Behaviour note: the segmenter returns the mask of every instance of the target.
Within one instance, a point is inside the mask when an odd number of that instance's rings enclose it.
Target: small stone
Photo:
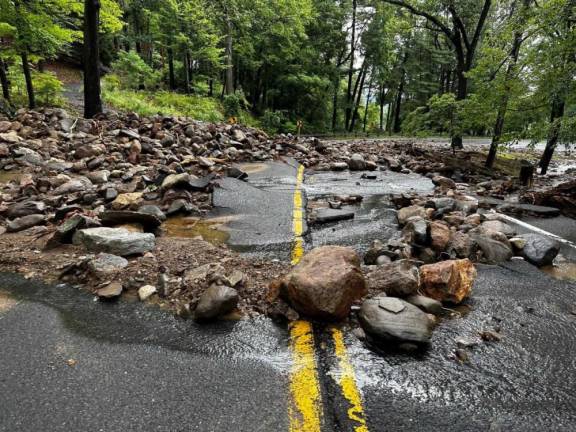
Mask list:
[[[123,288],[122,284],[117,282],[112,282],[114,283],[111,283],[105,287],[96,291],[96,294],[101,298],[108,299],[115,298],[121,295]]]
[[[239,299],[238,292],[233,288],[224,285],[216,284],[212,284],[201,296],[197,307],[194,312],[195,319],[200,320],[207,320],[214,319],[232,312],[237,306]]]
[[[146,285],[141,287],[138,289],[138,294],[140,301],[145,301],[158,291],[157,290],[155,286],[150,285]]]

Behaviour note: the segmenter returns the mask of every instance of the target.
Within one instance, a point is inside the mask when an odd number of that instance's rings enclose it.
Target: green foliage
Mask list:
[[[224,111],[226,117],[236,117],[240,114],[241,108],[241,97],[237,94],[232,94],[230,95],[225,95],[223,99],[223,103]]]
[[[122,88],[136,90],[156,88],[160,83],[161,71],[155,71],[134,51],[121,51],[118,55],[117,60],[112,64],[112,68]]]
[[[33,72],[32,75],[33,84],[36,92],[37,103],[42,106],[65,106],[65,100],[62,95],[63,89],[63,85],[52,72],[38,73],[40,72]],[[27,102],[27,97],[26,86],[23,75],[18,69],[11,69],[9,75],[12,86],[12,101],[15,106],[25,106]]]

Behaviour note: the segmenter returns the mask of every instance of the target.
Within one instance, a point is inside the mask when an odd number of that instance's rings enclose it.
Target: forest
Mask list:
[[[83,71],[86,117],[96,115],[104,105],[148,115],[156,113],[187,116],[208,121],[237,121],[273,132],[332,134],[368,133],[450,137],[454,149],[461,148],[463,136],[491,137],[492,143],[486,164],[492,166],[499,146],[520,139],[548,142],[540,164],[545,173],[555,148],[576,142],[576,102],[574,88],[576,73],[576,0],[0,0],[0,79],[2,87],[1,109],[13,111],[23,106],[65,105],[67,82],[50,68],[55,64],[73,65]]]

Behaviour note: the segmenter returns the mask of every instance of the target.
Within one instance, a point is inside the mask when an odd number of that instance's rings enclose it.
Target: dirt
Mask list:
[[[0,236],[0,247],[4,252],[0,256],[0,267],[2,271],[22,273],[25,277],[53,283],[66,282],[93,293],[112,282],[121,282],[124,287],[123,299],[136,301],[138,288],[145,285],[157,285],[160,266],[166,267],[171,294],[166,298],[161,298],[155,294],[150,301],[177,314],[187,315],[208,285],[208,280],[188,285],[182,280],[187,271],[195,269],[205,264],[220,264],[228,273],[236,269],[245,275],[244,281],[237,288],[240,296],[239,313],[247,317],[266,312],[269,305],[266,298],[269,282],[280,276],[287,271],[288,264],[257,259],[246,259],[231,251],[224,245],[217,246],[209,243],[198,237],[192,238],[158,237],[154,252],[143,256],[130,258],[128,267],[105,277],[97,277],[89,273],[81,263],[93,256],[81,248],[73,245],[64,245],[54,250],[42,251],[46,238],[42,232],[35,234],[29,233],[5,234]]]

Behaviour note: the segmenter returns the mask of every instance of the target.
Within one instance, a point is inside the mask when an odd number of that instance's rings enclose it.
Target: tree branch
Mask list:
[[[483,8],[471,43],[468,52],[469,55],[473,56],[479,41],[486,20],[491,6],[492,0],[485,0]],[[467,60],[471,63],[472,57]]]
[[[425,18],[438,27],[442,32],[446,34],[451,41],[455,42],[455,37],[454,32],[443,23],[439,18],[424,11],[418,10],[412,5],[404,1],[400,0],[382,0],[386,3],[392,4],[409,10],[412,14],[420,16]]]
[[[460,32],[462,36],[464,42],[468,51],[472,48],[471,47],[468,37],[466,29],[461,19],[458,15],[453,5],[449,5],[448,9],[451,15],[455,26]]]

